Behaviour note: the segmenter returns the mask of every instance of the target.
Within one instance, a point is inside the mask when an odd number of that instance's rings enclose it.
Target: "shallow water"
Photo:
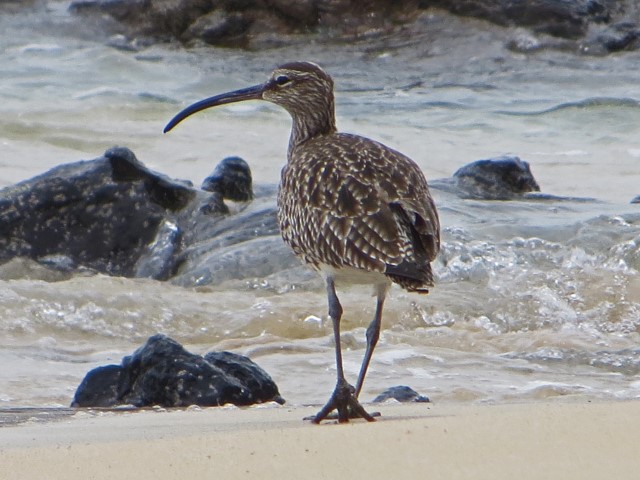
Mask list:
[[[483,33],[475,22],[424,16],[433,33],[355,42],[345,46],[308,44],[258,53],[208,48],[186,50],[161,45],[134,52],[112,48],[65,14],[66,2],[50,2],[47,12],[0,15],[0,105],[0,185],[10,185],[61,163],[96,157],[112,145],[127,145],[152,169],[199,184],[222,157],[238,154],[250,162],[256,183],[277,183],[288,139],[290,119],[275,107],[257,102],[223,108],[192,118],[167,135],[161,133],[164,123],[185,105],[206,96],[262,81],[275,64],[296,58],[319,61],[336,79],[339,128],[376,138],[416,159],[429,178],[447,177],[468,161],[512,152],[528,162],[545,194],[598,198],[599,202],[553,201],[485,202],[459,199],[434,191],[443,226],[443,250],[435,265],[439,285],[426,298],[394,289],[384,313],[384,329],[363,394],[365,402],[390,385],[407,384],[435,401],[496,402],[566,398],[640,398],[640,207],[628,203],[640,190],[640,86],[640,54],[630,53],[606,57],[581,57],[559,52],[543,52],[530,56],[511,53],[501,45],[512,32],[493,26]],[[117,362],[156,332],[166,333],[196,352],[225,348],[249,355],[273,376],[290,403],[323,403],[334,382],[333,350],[322,282],[303,285],[281,278],[252,278],[193,289],[147,280],[78,275],[66,279],[24,261],[0,265],[0,407],[67,406],[84,374],[94,366]],[[345,369],[354,378],[364,349],[364,330],[373,313],[374,301],[366,287],[343,288]]]

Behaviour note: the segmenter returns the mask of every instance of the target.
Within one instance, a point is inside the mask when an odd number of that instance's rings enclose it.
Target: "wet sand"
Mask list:
[[[318,426],[301,421],[302,417],[314,413],[317,407],[276,407],[104,413],[81,412],[48,422],[37,420],[0,429],[0,462],[3,479],[95,479],[246,478],[276,479],[343,478],[516,479],[544,479],[635,478],[640,470],[640,402],[574,403],[494,405],[382,405],[379,409],[384,416],[372,425],[359,420],[342,426],[331,422]]]

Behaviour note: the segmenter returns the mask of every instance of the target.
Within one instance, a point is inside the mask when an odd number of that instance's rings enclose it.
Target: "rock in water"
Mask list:
[[[59,166],[44,174],[0,191],[0,260],[21,256],[37,260],[62,254],[76,264],[114,275],[132,276],[136,261],[155,237],[159,226],[168,214],[184,208],[195,196],[194,188],[151,171],[138,161],[130,150],[116,147],[109,150],[98,159]]]
[[[532,192],[539,192],[540,188],[533,175],[528,163],[515,156],[504,156],[495,158],[478,160],[465,165],[456,171],[451,178],[441,179],[431,182],[433,188],[451,192],[462,198],[489,200],[511,200],[524,197],[523,195]]]
[[[251,174],[248,164],[238,157],[223,160],[205,184],[209,191],[194,188],[190,182],[171,179],[144,166],[129,149],[116,146],[97,159],[62,165],[24,182],[0,190],[0,263],[18,257],[27,257],[53,270],[69,271],[86,268],[110,275],[167,280],[179,274],[179,284],[190,285],[189,279],[217,281],[210,271],[224,271],[224,279],[242,277],[247,271],[219,260],[224,254],[217,255],[216,250],[236,244],[240,258],[245,251],[258,256],[253,247],[246,247],[242,243],[255,238],[277,234],[274,204],[258,218],[250,219],[237,214],[237,221],[220,222],[230,216],[225,200],[243,202],[241,211],[253,197]],[[283,265],[273,260],[268,275]],[[287,250],[283,244],[274,248],[280,252]]]
[[[430,401],[428,397],[419,394],[414,390],[407,386],[395,386],[387,389],[379,395],[373,400],[373,403],[381,403],[390,399],[394,399],[399,402],[406,403],[412,402],[423,403],[429,403]]]
[[[541,191],[539,186],[532,174],[529,164],[518,157],[505,156],[493,159],[478,160],[462,167],[453,174],[454,179],[457,179],[459,187],[464,190],[472,197],[477,195],[481,198],[502,199],[510,199],[528,192]]]
[[[71,274],[74,270],[86,268],[110,275],[151,278],[189,287],[238,280],[269,279],[270,285],[306,284],[318,278],[299,262],[281,240],[276,219],[276,186],[259,185],[254,196],[250,169],[245,161],[237,157],[225,158],[204,182],[203,189],[194,188],[190,182],[171,179],[146,167],[126,148],[116,146],[97,159],[62,165],[31,179],[0,190],[0,263],[22,257],[32,259],[53,272]],[[541,199],[559,199],[555,197],[534,195],[539,189],[528,164],[517,157],[501,157],[470,163],[459,169],[453,177],[430,181],[430,187],[466,198],[490,200]],[[225,200],[239,201],[230,212]]]
[[[110,365],[94,369],[85,376],[74,396],[71,407],[113,407],[119,405],[181,407],[192,405],[209,406],[218,406],[230,403],[241,406],[272,401],[284,403],[276,385],[267,373],[246,357],[229,352],[211,352],[204,357],[187,352],[178,342],[159,334],[149,338],[147,342],[130,356],[124,357],[121,365]]]
[[[514,42],[508,42],[509,47],[517,51],[528,52],[546,48],[566,50],[599,55],[622,50],[634,50],[640,47],[637,0],[421,0],[415,1],[379,0],[365,2],[352,0],[227,0],[75,0],[70,3],[69,10],[85,22],[87,18],[98,20],[101,30],[119,34],[109,43],[117,48],[134,51],[147,43],[172,39],[188,44],[199,43],[256,50],[278,46],[300,44],[306,39],[299,34],[314,35],[305,41],[321,42],[325,39],[347,43],[362,36],[375,40],[382,38],[385,44],[404,43],[410,35],[430,35],[432,17],[445,22],[450,14],[482,19],[503,27],[517,27],[527,33]],[[465,22],[454,22],[461,30],[457,36],[466,36],[468,28],[484,34],[508,30],[477,22],[475,27]],[[414,46],[430,56],[430,41],[425,41],[423,46]]]
[[[223,198],[240,202],[246,202],[253,199],[252,177],[250,168],[246,161],[239,157],[226,157],[216,167],[214,171],[210,176],[206,178],[201,186],[202,190],[213,192],[220,194]]]
[[[500,25],[517,25],[533,27],[535,31],[566,38],[578,38],[586,33],[590,24],[608,22],[616,10],[622,10],[622,5],[614,6],[617,2],[602,0],[496,0],[489,1],[482,0],[429,0],[429,4],[444,8],[454,13],[484,19]]]

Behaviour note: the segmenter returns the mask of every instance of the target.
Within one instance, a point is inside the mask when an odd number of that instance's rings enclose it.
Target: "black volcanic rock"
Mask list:
[[[404,403],[414,402],[419,403],[429,403],[430,401],[428,397],[421,395],[411,388],[407,386],[395,386],[387,389],[379,395],[373,400],[373,403],[381,403],[391,399]]]
[[[389,0],[336,0],[328,3],[324,0],[227,0],[223,1],[201,0],[77,0],[70,3],[70,11],[75,14],[89,16],[96,19],[109,18],[104,24],[117,31],[130,37],[150,37],[161,40],[175,39],[184,42],[201,41],[212,45],[245,48],[257,37],[263,35],[270,36],[312,33],[319,30],[334,31],[339,35],[343,32],[366,32],[376,28],[391,29],[415,16],[420,9],[420,1],[400,2]]]
[[[253,197],[250,169],[244,160],[236,158],[224,160],[205,184],[212,192],[194,188],[190,182],[174,180],[146,168],[129,149],[119,147],[111,149],[97,159],[62,165],[32,179],[0,190],[0,262],[19,257],[30,258],[50,269],[68,271],[87,268],[105,274],[166,280],[176,278],[177,283],[186,286],[216,282],[215,273],[221,274],[220,279],[244,278],[248,275],[265,276],[298,263],[279,237],[275,213],[275,201],[255,205],[246,204],[231,216],[224,199],[246,202]],[[252,240],[269,243],[269,260],[261,263],[260,256],[265,257],[264,250],[256,250]],[[273,196],[275,189],[261,189]]]
[[[179,36],[195,21],[201,16],[212,10],[214,1],[208,0],[78,0],[72,2],[69,8],[72,13],[100,17],[109,17],[139,35],[146,35],[158,38],[175,38]]]
[[[37,260],[56,255],[64,255],[73,262],[109,274],[131,276],[137,259],[153,238],[166,215],[183,208],[193,199],[195,192],[189,185],[172,181],[147,169],[138,161],[130,150],[123,148],[113,148],[97,159],[59,166],[42,175],[0,191],[0,260],[21,256]]]
[[[293,281],[303,283],[313,282],[318,277],[303,266],[281,239],[277,222],[275,186],[261,185],[254,196],[249,165],[238,157],[224,159],[202,186],[212,191],[194,188],[190,182],[174,180],[146,168],[129,149],[112,148],[98,159],[62,165],[32,179],[0,190],[0,262],[22,257],[30,258],[49,269],[70,273],[79,269],[88,269],[112,275],[167,280],[186,287],[219,283],[230,280],[250,281],[280,275],[274,282],[281,285]],[[461,168],[450,178],[429,181],[431,187],[465,198],[490,200],[535,199],[530,193],[540,190],[527,164],[516,157],[502,157],[473,162]],[[238,201],[231,215],[224,199]]]
[[[577,38],[585,35],[591,22],[608,22],[619,7],[613,0],[474,0],[426,0],[427,4],[446,9],[453,13],[461,15],[484,19],[500,25],[510,26],[514,25],[532,27],[535,31],[565,38]]]
[[[276,385],[266,372],[246,357],[228,352],[212,352],[204,357],[190,353],[178,343],[163,335],[155,335],[131,355],[123,358],[121,365],[110,365],[96,368],[88,373],[79,386],[72,402],[71,407],[112,407],[120,405],[178,407],[193,405],[212,406],[231,404],[241,406],[272,401],[284,403]]]
[[[246,36],[252,24],[252,19],[241,13],[237,12],[225,12],[220,10],[216,10],[201,17],[190,26],[184,33],[180,35],[181,39],[187,41],[195,39],[199,39],[210,45],[229,47],[242,47],[246,46],[247,42]]]
[[[204,190],[218,193],[224,198],[234,201],[246,202],[253,199],[252,177],[250,168],[246,161],[239,157],[227,157],[220,162],[216,167],[213,173],[205,179],[201,187]]]
[[[506,42],[510,49],[522,52],[531,52],[544,48],[566,50],[589,54],[600,54],[639,48],[640,12],[636,0],[365,0],[147,0],[74,0],[69,7],[72,13],[93,20],[106,31],[128,37],[123,47],[157,41],[178,41],[185,44],[204,43],[216,46],[257,49],[304,42],[300,35],[315,35],[315,41],[345,41],[374,36],[402,35],[406,28],[422,31],[425,27],[424,18],[433,15],[453,15],[477,18],[487,21],[486,29],[491,30],[490,23],[504,27],[518,27],[528,30],[524,38],[551,37],[535,41],[536,49],[531,49],[529,41]]]
[[[285,401],[281,398],[276,385],[268,374],[261,368],[247,357],[225,351],[213,351],[204,355],[205,361],[218,368],[239,381],[251,392],[260,392],[259,398],[264,399],[277,401],[279,404]]]
[[[533,175],[528,163],[515,156],[505,156],[497,158],[478,160],[465,165],[456,171],[451,178],[435,180],[429,183],[432,188],[451,192],[462,198],[489,200],[510,200],[520,198],[525,194],[532,192],[539,192],[540,188]]]

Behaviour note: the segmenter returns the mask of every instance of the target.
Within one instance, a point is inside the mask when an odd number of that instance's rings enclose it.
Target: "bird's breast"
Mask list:
[[[316,267],[327,265],[335,269],[351,269],[358,272],[347,275],[352,279],[365,278],[362,283],[372,283],[365,273],[384,274],[389,265],[404,265],[417,262],[421,265],[428,261],[414,225],[420,219],[427,219],[432,203],[423,174],[411,160],[379,143],[356,136],[335,134],[312,139],[290,151],[288,164],[283,168],[278,198],[278,219],[283,239],[302,260]],[[437,232],[437,220],[435,211],[432,231]]]

